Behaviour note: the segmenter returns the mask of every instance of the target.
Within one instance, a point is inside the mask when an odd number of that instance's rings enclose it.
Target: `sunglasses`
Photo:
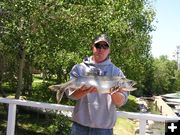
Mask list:
[[[109,47],[109,45],[107,44],[103,44],[97,43],[93,45],[95,46],[94,47],[97,49],[108,49]]]

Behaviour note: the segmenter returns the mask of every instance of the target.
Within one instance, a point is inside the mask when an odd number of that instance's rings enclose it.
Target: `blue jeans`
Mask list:
[[[92,128],[84,126],[81,125],[75,122],[74,122],[71,129],[71,134],[69,135],[113,135],[113,129],[106,129],[96,128]]]

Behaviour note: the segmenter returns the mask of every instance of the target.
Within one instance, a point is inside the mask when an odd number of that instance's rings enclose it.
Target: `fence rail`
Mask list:
[[[62,105],[58,104],[54,104],[38,102],[25,100],[12,99],[6,98],[0,98],[0,103],[4,103],[9,104],[8,111],[7,133],[7,135],[14,135],[15,129],[16,111],[16,107],[17,105],[22,106],[26,106],[40,108],[44,109],[57,110],[66,111],[70,111],[72,112],[74,108],[73,106]],[[179,117],[175,116],[166,116],[153,114],[139,113],[127,112],[121,111],[117,111],[117,116],[119,117],[123,117],[133,119],[138,119],[139,121],[139,135],[145,135],[146,131],[146,121],[149,120],[161,122],[170,121],[175,121],[180,120]]]

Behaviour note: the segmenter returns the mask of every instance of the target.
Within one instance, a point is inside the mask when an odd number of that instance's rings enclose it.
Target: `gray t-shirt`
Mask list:
[[[94,93],[90,93],[78,100],[75,106],[72,119],[76,122],[82,125],[94,128],[98,128],[109,129],[113,128],[115,124],[117,116],[116,115],[116,107],[112,102],[111,95],[109,94]],[[71,80],[74,76],[81,76],[91,74],[93,74],[105,76],[118,76],[125,77],[121,70],[114,65],[109,59],[101,63],[96,64],[92,61],[92,57],[89,57],[84,59],[83,63],[75,65],[72,69],[70,73]],[[69,98],[75,99],[76,98],[72,97],[71,93],[67,91],[66,94]],[[125,103],[126,102],[128,97],[128,93],[124,91],[123,95],[124,94],[126,99]]]

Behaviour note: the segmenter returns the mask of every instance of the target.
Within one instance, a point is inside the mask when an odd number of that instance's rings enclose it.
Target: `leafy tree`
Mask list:
[[[176,84],[175,83],[176,79],[175,76],[175,72],[177,68],[176,63],[175,61],[168,60],[167,56],[163,56],[165,55],[161,56],[160,57],[159,59],[155,59],[154,62],[154,82],[153,87],[154,93],[159,94],[175,92],[177,88]]]
[[[81,61],[85,55],[91,55],[90,45],[93,38],[98,34],[105,33],[112,37],[112,44],[111,48],[112,52],[111,57],[113,62],[122,69],[128,78],[136,80],[139,94],[147,94],[151,87],[151,79],[152,70],[150,65],[152,64],[150,49],[151,38],[149,34],[153,29],[152,22],[154,18],[155,14],[149,2],[140,0],[136,1],[131,0],[127,1],[121,0],[114,1],[108,0],[92,0],[88,1],[76,0],[73,1],[69,0],[62,1],[56,0],[38,0],[40,1],[32,0],[23,0],[19,1],[3,1],[1,5],[3,10],[7,12],[8,16],[1,18],[5,29],[5,33],[2,39],[3,44],[10,50],[15,52],[12,55],[18,63],[14,70],[18,74],[14,74],[18,79],[18,85],[16,93],[16,98],[18,98],[24,88],[29,88],[32,82],[32,69],[35,68],[41,70],[49,79],[55,74],[58,83],[62,83],[68,79],[68,74],[73,65]]]

